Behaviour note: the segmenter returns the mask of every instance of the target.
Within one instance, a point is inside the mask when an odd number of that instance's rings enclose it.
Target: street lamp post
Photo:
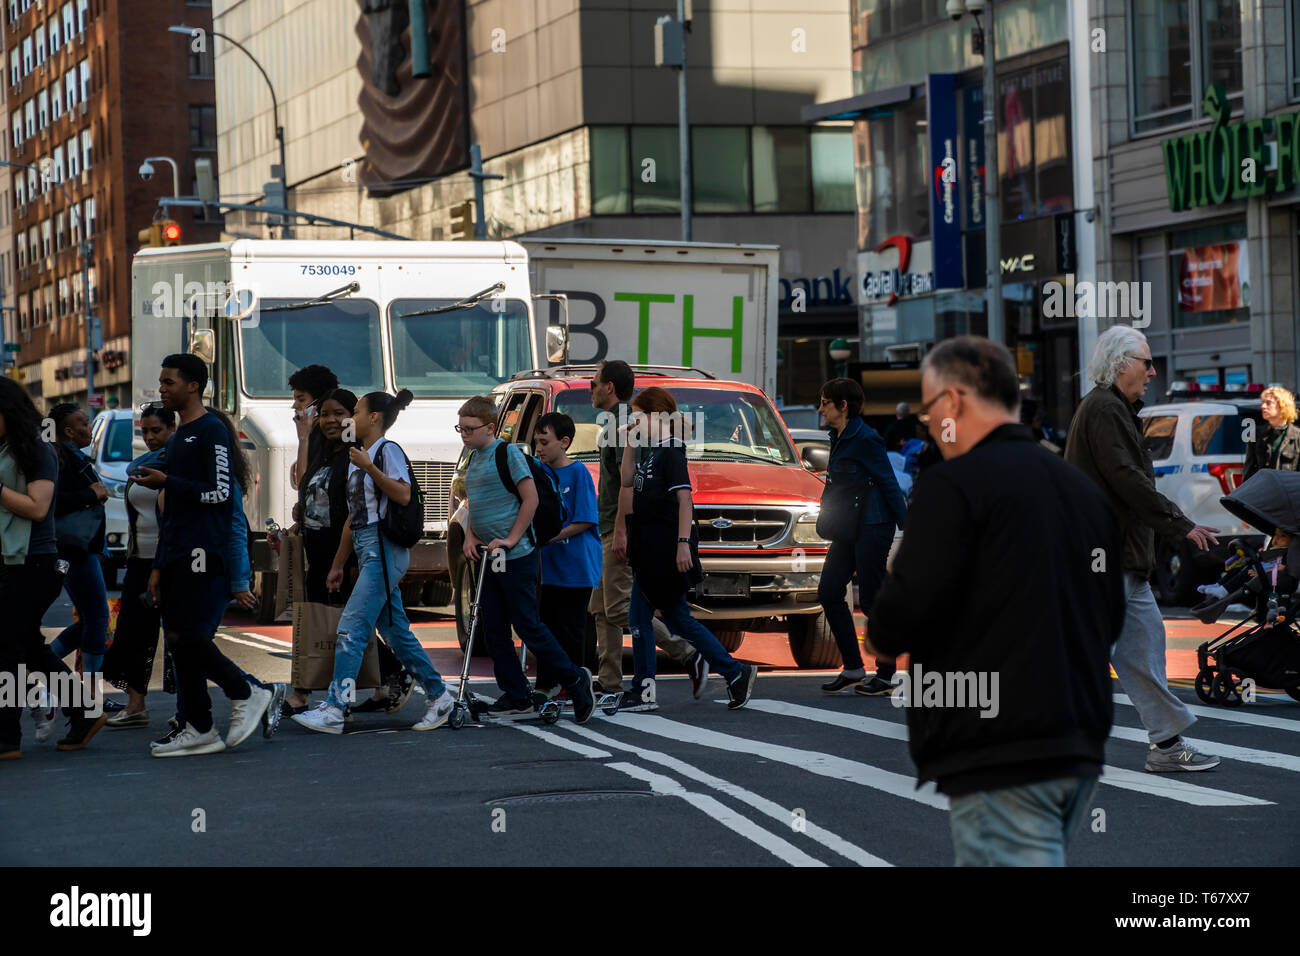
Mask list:
[[[169,157],[158,156],[145,159],[139,170],[139,175],[146,181],[153,176],[154,171],[152,164],[156,162],[164,162],[170,164],[172,170],[173,186],[173,198],[179,198],[179,182],[178,165],[175,160]]]
[[[272,99],[273,119],[279,150],[279,166],[272,169],[272,176],[279,180],[284,204],[287,209],[288,201],[284,133],[278,117],[278,100],[269,76],[258,60],[238,41],[219,31],[201,28],[193,28],[183,24],[170,26],[168,31],[193,37],[198,32],[205,32],[213,36],[224,39],[247,56],[265,80]],[[291,238],[293,234],[292,228],[287,220],[281,225],[281,234],[283,238]]]
[[[96,341],[97,319],[91,313],[89,274],[89,267],[93,252],[93,241],[85,228],[85,224],[77,205],[63,183],[51,180],[60,189],[68,203],[71,214],[80,236],[79,250],[82,257],[84,318],[86,330],[86,358],[87,410],[91,407],[94,397],[94,351],[103,344]],[[0,166],[14,167],[34,170],[39,175],[45,175],[39,167],[33,164],[0,160]]]

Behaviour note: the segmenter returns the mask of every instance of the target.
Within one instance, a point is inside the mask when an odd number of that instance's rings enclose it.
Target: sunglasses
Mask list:
[[[1149,358],[1145,358],[1137,355],[1128,355],[1129,358],[1142,362],[1145,369],[1149,371],[1153,368],[1153,360]]]

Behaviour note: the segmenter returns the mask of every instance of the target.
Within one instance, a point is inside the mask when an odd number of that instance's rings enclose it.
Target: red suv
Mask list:
[[[696,426],[688,457],[704,578],[688,598],[693,615],[707,625],[730,652],[739,649],[746,631],[787,631],[793,656],[800,667],[835,668],[841,661],[817,598],[818,581],[828,545],[814,529],[824,483],[800,458],[783,422],[761,389],[745,383],[717,380],[709,373],[693,369],[634,366],[637,390],[653,384],[672,392],[681,412]],[[518,373],[491,393],[497,404],[497,434],[505,441],[519,443],[531,454],[533,432],[541,415],[554,411],[570,415],[577,425],[569,456],[587,463],[598,485],[600,424],[589,397],[595,366],[564,366]],[[469,448],[464,449],[453,480],[448,545],[460,643],[464,648],[472,579],[462,551],[466,517],[463,479]]]

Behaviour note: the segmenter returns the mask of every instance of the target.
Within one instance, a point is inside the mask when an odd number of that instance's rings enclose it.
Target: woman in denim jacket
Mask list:
[[[846,589],[856,570],[861,608],[868,610],[884,577],[895,528],[903,525],[906,505],[881,436],[859,417],[865,399],[861,387],[851,379],[837,378],[822,385],[819,407],[832,438],[827,474],[827,485],[872,483],[863,506],[855,540],[832,541],[820,576],[818,596],[843,661],[843,670],[835,679],[821,686],[825,693],[837,693],[854,684],[856,693],[869,696],[890,693],[894,671],[893,660],[876,660],[877,672],[867,681],[851,609],[846,599]]]

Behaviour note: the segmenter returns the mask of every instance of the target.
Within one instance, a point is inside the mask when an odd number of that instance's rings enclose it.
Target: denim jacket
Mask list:
[[[882,438],[860,418],[853,417],[838,436],[834,429],[828,429],[831,439],[829,462],[826,474],[827,483],[843,482],[857,484],[872,480],[875,490],[868,496],[863,512],[863,524],[891,524],[902,528],[906,509],[906,502],[899,487]]]

